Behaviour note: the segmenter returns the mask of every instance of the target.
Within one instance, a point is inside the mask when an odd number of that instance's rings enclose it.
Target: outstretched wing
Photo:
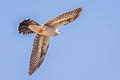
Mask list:
[[[29,73],[29,75],[31,75],[39,68],[43,61],[46,55],[46,53],[48,49],[50,37],[45,36],[37,34],[34,40],[33,48],[30,60]]]
[[[81,11],[82,11],[82,8],[78,8],[72,11],[68,12],[67,12],[61,15],[60,15],[57,17],[47,21],[45,24],[46,25],[57,28],[57,27],[62,26],[69,23],[73,21],[79,16]]]

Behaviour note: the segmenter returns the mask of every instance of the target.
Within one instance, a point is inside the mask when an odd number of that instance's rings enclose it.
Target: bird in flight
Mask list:
[[[30,60],[29,71],[29,75],[31,75],[39,68],[43,61],[46,55],[46,53],[48,49],[50,38],[52,36],[56,36],[62,33],[61,32],[59,29],[56,29],[60,26],[63,26],[75,20],[80,14],[82,10],[82,8],[78,8],[73,10],[60,15],[55,18],[49,20],[44,24],[39,24],[33,20],[29,19],[24,20],[19,24],[18,29],[19,33],[23,34],[27,34],[36,33],[35,39],[34,40],[32,52]]]

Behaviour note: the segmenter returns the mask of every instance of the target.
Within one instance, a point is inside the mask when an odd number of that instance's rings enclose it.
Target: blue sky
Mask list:
[[[1,39],[0,40],[0,80],[56,80],[120,80],[120,4],[119,6],[120,1],[118,0],[0,0],[0,22],[1,27],[0,32]],[[52,37],[50,43],[46,58],[43,63],[41,67],[31,76],[28,75],[29,61],[32,49],[33,41],[35,34],[27,35],[22,35],[18,34],[17,27],[19,23],[22,19],[30,18],[42,24],[46,21],[61,14],[65,12],[70,11],[76,8],[80,8],[80,7],[84,8],[80,16],[76,21],[65,26],[58,28],[62,30],[63,34],[60,35],[56,37]]]

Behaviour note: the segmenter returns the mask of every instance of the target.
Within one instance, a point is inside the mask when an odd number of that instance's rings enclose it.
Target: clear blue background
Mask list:
[[[120,1],[118,0],[0,0],[0,80],[120,80]],[[29,63],[31,53],[32,49],[33,41],[35,34],[27,35],[22,35],[18,34],[17,27],[21,20],[28,18],[30,18],[42,24],[46,21],[63,13],[80,7],[84,8],[80,16],[76,21],[65,26],[58,28],[62,30],[63,34],[53,38],[52,36],[46,58],[44,62],[40,68],[31,76],[28,75]]]

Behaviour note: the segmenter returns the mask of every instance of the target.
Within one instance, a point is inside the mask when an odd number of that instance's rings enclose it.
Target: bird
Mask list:
[[[18,32],[21,34],[29,34],[36,33],[36,35],[34,39],[32,52],[31,55],[30,59],[29,70],[28,74],[31,75],[40,67],[44,60],[49,46],[50,38],[51,37],[57,36],[62,33],[61,30],[57,29],[59,26],[63,26],[71,22],[72,22],[78,18],[82,10],[82,8],[77,8],[73,10],[62,14],[56,17],[49,20],[44,24],[40,24],[35,21],[31,19],[26,19],[20,22],[18,28]]]

